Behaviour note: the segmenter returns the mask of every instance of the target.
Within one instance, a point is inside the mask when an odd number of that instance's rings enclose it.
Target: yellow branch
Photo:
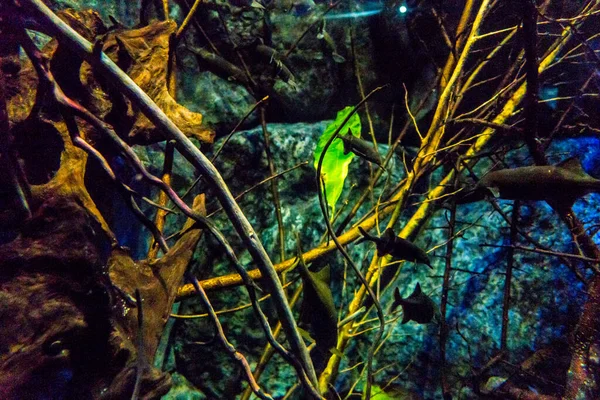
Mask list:
[[[404,238],[412,236],[422,228],[434,210],[435,202],[428,200],[442,197],[450,186],[455,172],[451,171],[437,186],[427,194],[427,198],[418,209],[400,232],[399,236]],[[526,84],[522,83],[504,106],[501,112],[493,120],[493,124],[503,124],[511,117],[522,100],[526,92]],[[342,358],[334,353],[330,358],[326,367],[319,378],[319,388],[324,392],[335,378]],[[479,136],[477,140],[464,155],[464,159],[469,159],[479,153],[491,139],[496,129],[488,126]],[[567,27],[553,48],[542,61],[539,66],[539,73],[543,72],[565,45],[571,33]],[[338,354],[343,353],[351,337],[351,333],[356,327],[356,322],[345,326],[339,334],[337,346]],[[379,273],[389,260],[384,259],[381,268],[378,267],[378,257],[374,256],[367,275],[367,280],[373,285],[379,277]],[[366,291],[364,287],[361,287],[350,304],[348,314],[356,312],[362,305]],[[399,191],[399,197],[408,193],[408,188],[411,184],[411,179],[407,179],[403,189]],[[475,22],[470,36],[472,37],[476,34],[478,26]],[[488,5],[484,2],[478,14],[482,13]],[[461,68],[463,64],[459,61],[456,68]],[[469,49],[470,39],[464,49]],[[451,78],[449,88],[454,83]],[[463,168],[462,164],[459,168],[459,173]],[[441,114],[436,109],[436,115]]]

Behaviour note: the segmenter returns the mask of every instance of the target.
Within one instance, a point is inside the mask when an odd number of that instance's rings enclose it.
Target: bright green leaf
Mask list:
[[[341,139],[336,138],[330,146],[325,154],[322,166],[321,173],[326,196],[326,201],[331,211],[330,217],[334,216],[336,203],[340,196],[343,188],[345,179],[348,173],[348,165],[354,157],[353,153],[344,154],[344,147]],[[315,170],[318,166],[318,163],[324,147],[327,142],[353,109],[353,107],[349,106],[338,112],[335,121],[327,127],[321,136],[316,147],[314,154],[315,159],[314,164]],[[338,135],[346,135],[349,129],[354,136],[360,137],[361,131],[361,124],[359,115],[355,113],[340,131]]]

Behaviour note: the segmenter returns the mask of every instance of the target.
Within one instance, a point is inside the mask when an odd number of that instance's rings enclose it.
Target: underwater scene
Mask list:
[[[600,0],[4,0],[0,7],[0,400],[81,400],[320,399],[337,400],[600,399]]]

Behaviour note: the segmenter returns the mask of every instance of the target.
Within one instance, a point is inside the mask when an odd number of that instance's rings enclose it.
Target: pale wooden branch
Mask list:
[[[238,234],[242,239],[265,278],[265,283],[271,293],[290,345],[302,364],[313,385],[317,384],[316,375],[307,348],[301,336],[279,279],[271,261],[256,233],[234,199],[220,174],[204,155],[165,114],[144,91],[104,53],[93,52],[93,45],[59,18],[40,0],[25,0],[20,3],[31,17],[58,39],[61,44],[69,47],[72,51],[92,65],[97,72],[105,76],[107,80],[132,101],[153,124],[163,131],[166,136],[176,141],[178,150],[188,161],[202,172],[208,182],[214,187],[217,196]]]

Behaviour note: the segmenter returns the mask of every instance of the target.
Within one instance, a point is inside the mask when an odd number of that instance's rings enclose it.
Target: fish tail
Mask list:
[[[346,155],[353,151],[352,150],[347,140],[341,139],[341,136],[340,138],[343,143],[343,154]]]
[[[600,193],[600,180],[596,180],[596,183],[595,181],[592,188],[594,193]]]
[[[359,225],[358,229],[362,235],[363,235],[364,239],[376,242],[377,240],[377,238],[371,235],[367,232],[360,226]]]
[[[300,274],[303,278],[308,279],[309,275],[309,271],[307,266],[302,256],[303,252],[302,250],[299,236],[297,232],[295,232],[296,236],[296,247],[298,264],[299,268],[299,272]]]
[[[433,270],[433,266],[432,266],[430,258],[429,258],[426,253],[423,261],[423,263],[426,265],[431,269]]]
[[[396,288],[396,289],[394,292],[394,297],[395,303],[402,305],[400,304],[402,304],[404,300],[400,294],[400,292],[398,288]]]
[[[410,319],[407,312],[405,308],[406,301],[404,300],[400,294],[400,290],[396,287],[396,289],[394,293],[395,300],[395,304],[400,305],[402,308],[403,318],[401,322],[401,324],[406,324]]]
[[[403,320],[402,318],[401,324],[406,324],[409,320],[409,318],[404,309],[403,307]]]

